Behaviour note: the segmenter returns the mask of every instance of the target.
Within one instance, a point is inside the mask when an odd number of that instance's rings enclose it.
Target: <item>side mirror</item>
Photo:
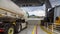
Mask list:
[[[22,20],[21,19],[17,19],[16,22],[22,22]]]
[[[25,23],[25,20],[22,20],[23,23]]]
[[[56,17],[56,20],[59,20],[59,17]]]

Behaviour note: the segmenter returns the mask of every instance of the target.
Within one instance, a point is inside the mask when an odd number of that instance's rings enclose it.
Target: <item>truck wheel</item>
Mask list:
[[[4,34],[14,34],[14,26],[6,26]]]
[[[19,24],[16,24],[16,32],[19,33],[20,32],[22,28],[21,24],[17,23]]]

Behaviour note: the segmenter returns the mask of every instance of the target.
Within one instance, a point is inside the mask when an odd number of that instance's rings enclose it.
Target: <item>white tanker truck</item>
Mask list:
[[[19,32],[23,29],[27,27],[27,19],[28,15],[25,11],[21,9],[15,4],[10,0],[0,0],[0,33],[7,34],[14,34],[15,32]]]

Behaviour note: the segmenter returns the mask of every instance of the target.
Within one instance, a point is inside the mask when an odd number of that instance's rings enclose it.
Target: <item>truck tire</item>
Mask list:
[[[16,27],[15,32],[18,33],[22,30],[22,25],[19,23],[17,23],[15,29]]]
[[[4,34],[14,34],[14,26],[12,25],[7,25],[9,26],[5,26],[5,30]]]

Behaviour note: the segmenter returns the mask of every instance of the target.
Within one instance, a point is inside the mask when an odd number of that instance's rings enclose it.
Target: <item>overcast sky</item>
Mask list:
[[[36,15],[42,16],[45,15],[45,5],[42,6],[39,6],[39,7],[22,7],[23,10],[27,11],[27,12],[29,12],[29,15],[35,14]],[[57,6],[57,5],[60,5],[60,0],[50,0],[50,3],[51,3],[52,7]],[[41,15],[41,12],[40,11],[43,11],[43,13],[42,13],[43,15]],[[40,14],[36,14],[36,12]],[[35,11],[35,12],[34,12]],[[38,11],[39,11],[39,12]],[[40,13],[39,12],[40,12]]]
[[[31,12],[27,12],[29,13],[29,15],[41,16],[45,16],[45,11],[39,9]]]
[[[32,11],[30,12],[40,9],[41,10],[45,10],[45,6],[43,5],[44,6],[32,7],[23,7],[21,8],[29,12]]]
[[[35,7],[23,7],[21,8],[29,13],[29,15],[33,15],[33,14],[37,16],[45,16],[45,5],[41,6]],[[37,14],[36,15],[36,13],[37,13]]]

